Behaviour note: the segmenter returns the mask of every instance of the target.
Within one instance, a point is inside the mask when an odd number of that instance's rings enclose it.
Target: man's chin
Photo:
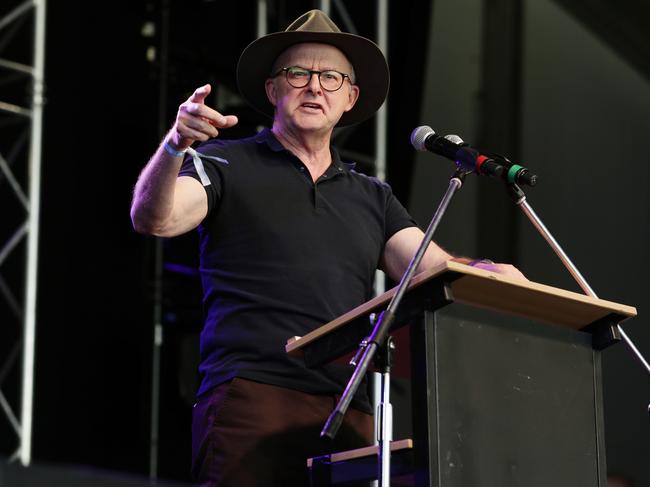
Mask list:
[[[311,118],[301,119],[296,121],[294,125],[295,128],[300,131],[312,133],[321,133],[325,134],[331,131],[332,127],[330,123],[321,119]]]

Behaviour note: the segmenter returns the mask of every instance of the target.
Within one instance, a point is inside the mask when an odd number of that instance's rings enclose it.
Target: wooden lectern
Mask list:
[[[408,481],[410,485],[444,487],[512,486],[543,487],[606,486],[606,471],[602,401],[600,351],[619,340],[615,325],[637,314],[635,308],[531,282],[519,281],[451,261],[415,277],[400,307],[394,327],[410,325],[410,341],[413,432],[412,442],[398,442],[409,450]],[[369,315],[385,308],[396,289],[390,290],[303,337],[288,340],[287,353],[302,354],[308,366],[317,366],[351,353],[370,330]],[[319,461],[320,485],[340,483],[349,474],[359,478],[376,473],[376,465],[366,474],[361,474],[354,461],[376,464],[376,447],[359,452],[344,452]],[[403,465],[392,470],[404,474]]]

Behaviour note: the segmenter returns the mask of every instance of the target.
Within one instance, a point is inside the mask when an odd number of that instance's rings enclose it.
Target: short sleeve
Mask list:
[[[383,182],[382,186],[383,186],[385,201],[385,229],[384,242],[386,242],[396,233],[405,228],[417,226],[416,222],[394,195],[389,185]]]
[[[207,185],[203,182],[192,156],[187,155],[184,160],[178,176],[189,176],[201,182],[205,189],[208,200],[208,215],[216,207],[218,207],[220,201],[227,176],[228,157],[223,146],[216,141],[209,141],[211,142],[197,146],[196,151],[201,163],[203,170],[209,181]]]

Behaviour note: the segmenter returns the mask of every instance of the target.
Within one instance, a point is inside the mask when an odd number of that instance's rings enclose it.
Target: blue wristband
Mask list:
[[[186,151],[186,150],[179,151],[174,148],[166,141],[165,141],[163,145],[164,148],[167,153],[175,157],[181,157],[185,155]]]

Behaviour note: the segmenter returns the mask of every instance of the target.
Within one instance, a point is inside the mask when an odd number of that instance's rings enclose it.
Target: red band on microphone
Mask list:
[[[483,155],[479,155],[477,158],[476,167],[476,173],[482,174],[481,173],[481,167],[485,161],[489,159],[488,157]]]

